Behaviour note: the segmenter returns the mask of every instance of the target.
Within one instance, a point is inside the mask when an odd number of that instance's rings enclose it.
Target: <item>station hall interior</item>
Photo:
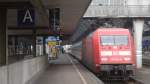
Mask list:
[[[0,0],[0,84],[150,84],[149,76],[150,78],[150,0]],[[133,70],[133,76],[125,75],[130,77],[131,81],[127,81],[119,82],[121,81],[109,82],[103,81],[99,75],[96,70],[100,70],[99,73],[102,73],[102,69],[110,69],[109,66],[114,68],[113,76],[114,75],[130,73],[125,71],[126,69]],[[120,58],[112,58],[111,61],[115,61],[116,63],[110,64],[105,67],[108,63],[100,64],[96,64],[96,60],[103,61],[110,60],[106,58],[100,59],[98,58],[102,56],[103,58],[102,53],[111,59],[111,55],[116,55],[116,57],[120,55]],[[127,45],[120,44],[118,45],[111,45],[111,39],[114,40],[119,39],[120,41],[125,39],[127,41]],[[97,37],[99,43],[97,44],[91,43],[91,41],[95,42],[96,36],[96,31],[101,32],[99,35],[108,32],[100,37]],[[99,46],[103,42],[102,37],[107,37],[103,39],[109,43],[105,48],[106,43],[101,47],[94,47]],[[123,66],[116,61],[122,61],[120,60],[129,61],[134,61],[129,63],[123,62]],[[127,38],[125,33],[119,33],[123,31],[129,31],[129,34]],[[130,58],[123,55],[132,55],[134,58]],[[113,33],[114,35],[110,34],[116,30],[118,33],[119,34]],[[94,60],[94,57],[100,54],[97,59]],[[125,67],[122,72],[120,67]],[[95,65],[90,64],[95,62]],[[87,54],[91,52],[93,54]],[[92,55],[92,61],[90,61]],[[134,83],[130,83],[133,81],[134,79]],[[88,66],[92,66],[92,68]]]

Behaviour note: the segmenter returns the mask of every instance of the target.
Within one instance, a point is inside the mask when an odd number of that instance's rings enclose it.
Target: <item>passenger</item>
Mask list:
[[[54,59],[58,58],[57,57],[57,51],[55,46],[54,45],[51,49],[52,57]]]
[[[64,54],[64,48],[61,46],[60,46],[62,54]]]

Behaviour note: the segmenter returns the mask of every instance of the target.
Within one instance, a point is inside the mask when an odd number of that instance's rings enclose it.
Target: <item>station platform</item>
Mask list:
[[[141,69],[137,70],[136,75],[134,78],[134,79],[143,84],[150,84],[150,66],[143,66]]]
[[[33,84],[105,84],[101,81],[94,75],[84,67],[77,61],[67,54],[62,54],[60,55],[59,55],[57,60],[54,60],[50,61],[49,67],[48,68]]]

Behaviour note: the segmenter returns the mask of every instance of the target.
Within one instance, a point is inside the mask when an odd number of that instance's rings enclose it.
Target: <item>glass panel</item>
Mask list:
[[[128,36],[124,35],[109,35],[105,36],[101,36],[101,44],[104,45],[127,45],[128,43]]]
[[[32,58],[33,56],[33,47],[32,43],[33,45],[32,37],[30,36],[8,36],[8,63],[10,64],[18,61],[21,60],[28,58]]]
[[[114,36],[115,38],[115,45],[127,45],[128,43],[128,36]]]
[[[102,45],[114,45],[114,40],[113,36],[101,36],[101,41]]]

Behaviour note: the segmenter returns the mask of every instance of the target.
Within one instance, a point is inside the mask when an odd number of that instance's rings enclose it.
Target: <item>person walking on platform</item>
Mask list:
[[[51,49],[52,57],[52,59],[56,59],[57,57],[57,51],[55,46],[54,45]]]

